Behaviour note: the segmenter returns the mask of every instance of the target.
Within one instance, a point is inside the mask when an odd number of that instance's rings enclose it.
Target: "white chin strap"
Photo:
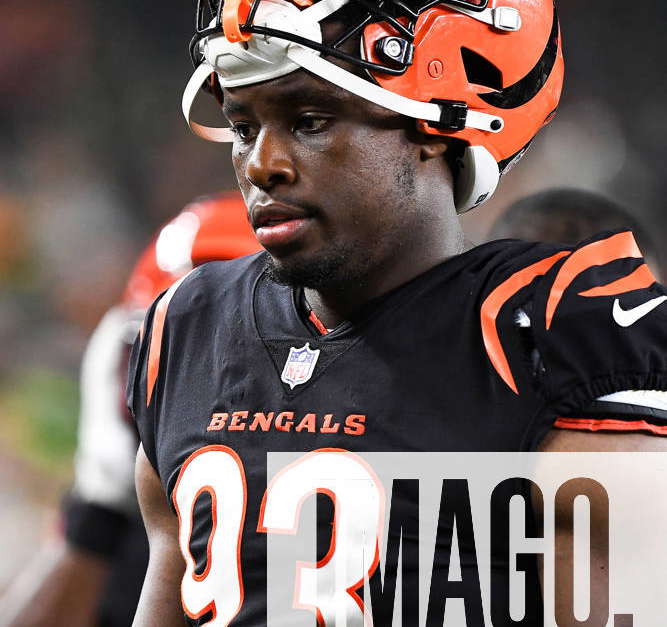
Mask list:
[[[202,84],[206,82],[212,73],[216,73],[221,87],[233,87],[253,84],[277,78],[302,68],[370,102],[411,118],[438,123],[444,118],[441,104],[418,101],[394,93],[356,75],[322,58],[316,50],[276,37],[254,35],[245,43],[231,43],[221,33],[203,39],[200,45],[205,61],[195,70],[184,91],[182,101],[183,114],[193,132],[206,140],[217,142],[232,142],[235,136],[231,128],[205,126],[192,120],[191,111]],[[318,43],[322,41],[320,22],[346,4],[350,0],[322,0],[304,10],[300,10],[293,4],[284,0],[262,0],[253,23],[259,26],[290,32]],[[486,149],[480,146],[468,147],[461,163],[461,171],[456,184],[456,204],[458,212],[464,212],[480,204],[494,193],[500,175],[496,161]],[[502,131],[504,124],[503,118],[467,108],[464,126],[493,134]]]

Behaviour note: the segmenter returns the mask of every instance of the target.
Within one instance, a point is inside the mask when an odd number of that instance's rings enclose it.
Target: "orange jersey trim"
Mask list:
[[[579,275],[589,268],[602,265],[621,258],[641,258],[642,256],[632,234],[626,231],[612,236],[606,239],[593,242],[573,252],[569,258],[564,262],[557,275],[548,298],[546,313],[546,329],[549,330],[557,307],[562,299],[565,291]]]
[[[561,429],[593,431],[615,431],[628,432],[647,431],[654,434],[667,436],[667,426],[660,426],[649,423],[644,420],[637,420],[629,421],[614,419],[603,419],[567,418],[561,417],[555,421],[554,426]]]
[[[494,367],[503,380],[514,392],[518,394],[518,390],[499,337],[496,322],[497,317],[501,309],[508,300],[523,288],[530,284],[536,277],[546,274],[557,261],[571,253],[568,251],[562,251],[531,265],[515,273],[493,290],[485,300],[480,310],[482,332],[484,344],[488,355]]]
[[[322,335],[327,335],[329,331],[319,319],[315,313],[315,312],[311,310],[308,318],[310,322],[314,325],[318,332]]]
[[[155,309],[149,348],[147,370],[147,388],[146,407],[150,405],[155,384],[158,376],[161,353],[161,349],[164,327],[168,306],[173,296],[180,285],[188,275],[186,275],[175,282],[164,295],[160,300]]]

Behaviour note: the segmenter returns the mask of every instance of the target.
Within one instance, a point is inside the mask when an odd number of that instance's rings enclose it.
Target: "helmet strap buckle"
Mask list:
[[[466,123],[468,115],[468,107],[466,103],[462,101],[434,99],[431,102],[440,106],[441,115],[439,121],[429,121],[427,125],[440,130],[459,131],[466,128]]]

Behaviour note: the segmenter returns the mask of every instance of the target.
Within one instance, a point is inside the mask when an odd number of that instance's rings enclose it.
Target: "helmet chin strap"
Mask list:
[[[232,129],[228,127],[211,127],[203,125],[191,119],[191,110],[195,100],[202,86],[208,79],[211,74],[215,72],[215,68],[204,61],[197,68],[188,82],[184,91],[182,98],[182,112],[191,130],[200,137],[206,140],[214,142],[234,142],[234,133]]]
[[[336,85],[366,100],[411,118],[433,122],[440,122],[443,112],[441,104],[428,103],[407,98],[383,88],[348,71],[322,58],[312,50],[296,45],[290,45],[287,50],[288,58],[303,68]],[[501,131],[504,125],[502,118],[481,112],[468,109],[464,126],[494,133]]]
[[[408,98],[387,90],[344,69],[320,57],[317,52],[291,42],[286,51],[285,56],[296,65],[366,100],[398,113],[415,119],[438,123],[442,120],[443,112],[442,104],[428,103]],[[193,132],[203,138],[211,141],[222,142],[233,141],[234,135],[230,128],[209,127],[191,120],[191,110],[201,86],[216,69],[211,64],[204,62],[196,69],[188,83],[182,97],[182,108],[183,114]],[[468,109],[465,118],[464,126],[492,133],[500,132],[504,126],[503,118],[482,112]],[[223,79],[219,81],[223,87],[230,82]],[[252,84],[252,80],[241,84]]]

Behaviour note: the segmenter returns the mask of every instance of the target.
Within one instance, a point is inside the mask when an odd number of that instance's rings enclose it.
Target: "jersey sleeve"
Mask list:
[[[567,416],[558,417],[554,424],[558,428],[563,429],[593,431],[639,431],[658,435],[667,436],[667,392],[656,390],[628,390],[599,397],[589,405]]]
[[[631,233],[625,232],[603,234],[581,244],[562,257],[536,285],[531,314],[531,325],[536,348],[541,364],[539,385],[550,415],[556,417],[556,427],[596,430],[646,431],[667,435],[667,415],[649,391],[667,391],[667,290],[657,282],[643,259]],[[639,396],[627,393],[641,390],[643,402],[638,402]]]
[[[128,409],[135,422],[144,451],[153,468],[157,471],[157,465],[155,445],[155,416],[154,409],[150,407],[150,397],[148,393],[148,363],[157,306],[161,300],[160,296],[149,309],[134,342],[131,353],[129,363],[126,396]]]
[[[177,281],[157,299],[149,309],[133,347],[130,359],[127,387],[127,406],[135,421],[146,456],[158,475],[160,476],[157,459],[156,438],[159,418],[157,397],[161,386],[160,377],[161,366],[166,360],[166,356],[162,354],[169,305],[174,295],[184,280],[191,275],[187,274]]]

